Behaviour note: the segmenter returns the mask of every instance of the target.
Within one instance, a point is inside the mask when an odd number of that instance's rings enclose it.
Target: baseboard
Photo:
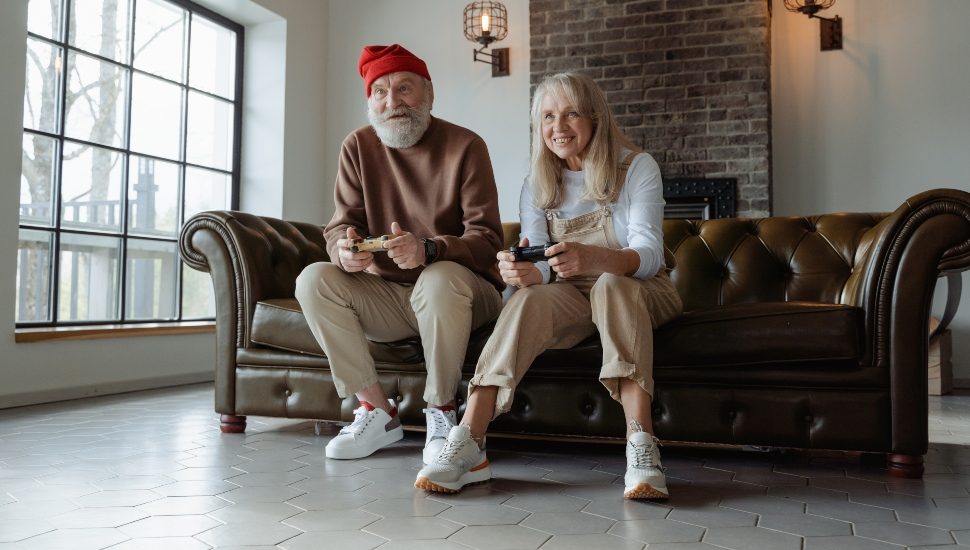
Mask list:
[[[127,381],[79,386],[8,395],[0,395],[0,409],[33,405],[90,397],[108,395],[205,382],[210,382],[214,380],[213,372],[206,372],[164,376]]]
[[[970,389],[970,378],[954,378],[952,383],[954,388],[961,389]]]

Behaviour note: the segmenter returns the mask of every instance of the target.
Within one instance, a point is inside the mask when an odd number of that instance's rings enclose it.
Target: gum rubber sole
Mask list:
[[[466,487],[483,484],[490,480],[489,479],[467,483],[458,489],[453,489],[445,487],[435,483],[426,477],[419,477],[414,484],[415,488],[431,492],[449,494],[456,494]]]
[[[670,497],[666,492],[656,489],[647,483],[641,483],[631,489],[624,492],[624,499],[641,499],[664,500]]]

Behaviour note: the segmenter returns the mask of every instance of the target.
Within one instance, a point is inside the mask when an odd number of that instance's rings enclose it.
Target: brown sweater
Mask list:
[[[336,240],[346,236],[346,229],[353,226],[361,236],[377,236],[391,233],[391,223],[397,220],[402,229],[420,238],[434,238],[438,249],[437,261],[447,260],[461,264],[490,281],[500,290],[505,286],[498,272],[496,254],[503,244],[495,181],[486,145],[481,138],[469,130],[434,117],[420,142],[411,147],[397,149],[384,146],[370,126],[364,127],[350,134],[342,144],[335,187],[335,213],[325,230],[328,254],[336,260]],[[388,280],[403,283],[414,283],[424,267],[408,270],[398,268],[386,254],[377,253],[371,270]]]

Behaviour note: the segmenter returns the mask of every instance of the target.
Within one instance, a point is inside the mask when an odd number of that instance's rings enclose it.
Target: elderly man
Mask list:
[[[504,287],[494,259],[502,244],[496,186],[485,142],[475,133],[430,115],[434,94],[426,63],[396,43],[390,46],[366,46],[357,65],[365,83],[370,126],[353,131],[342,144],[335,187],[335,213],[324,231],[331,260],[308,266],[297,279],[296,294],[312,332],[327,355],[337,391],[341,398],[354,393],[360,402],[353,423],[341,429],[325,448],[328,459],[362,458],[404,437],[394,401],[388,400],[378,380],[374,362],[368,351],[367,341],[388,342],[416,336],[421,338],[427,371],[425,392],[427,429],[424,462],[433,460],[456,421],[455,398],[470,332],[495,318],[501,307],[500,289]],[[386,235],[373,251],[356,247],[362,237]]]

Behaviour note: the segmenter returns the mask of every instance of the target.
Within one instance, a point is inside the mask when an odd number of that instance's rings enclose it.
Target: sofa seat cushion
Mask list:
[[[820,361],[859,360],[862,347],[862,312],[860,308],[846,305],[791,301],[742,304],[709,308],[685,313],[661,327],[655,334],[655,363],[667,367],[688,366],[729,367],[737,365],[795,363],[807,361]]]
[[[312,334],[296,299],[268,299],[257,303],[254,314],[250,339],[252,343],[277,349],[324,357],[324,353]],[[418,365],[423,372],[423,355],[419,339],[415,337],[404,340],[388,343],[368,342],[369,350],[376,363],[395,365]]]
[[[885,370],[861,367],[863,323],[862,310],[852,306],[806,302],[777,302],[733,305],[687,312],[655,331],[655,353],[654,376],[657,383],[682,382],[705,384],[737,384],[739,379],[747,384],[786,384],[821,387],[878,387],[884,385]],[[568,350],[548,350],[540,355],[530,369],[531,375],[574,378],[596,375],[602,362],[602,349],[597,335]],[[466,372],[474,370],[474,365],[465,364]]]

